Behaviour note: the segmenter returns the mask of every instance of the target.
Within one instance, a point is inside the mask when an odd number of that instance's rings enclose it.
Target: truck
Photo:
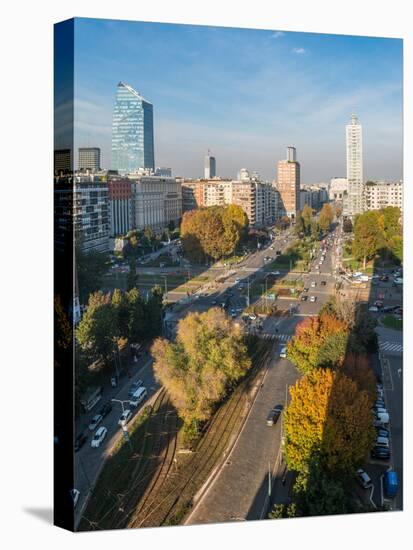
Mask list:
[[[389,470],[385,472],[384,479],[384,490],[385,496],[389,498],[393,498],[396,496],[398,489],[398,477],[396,472],[392,470]]]

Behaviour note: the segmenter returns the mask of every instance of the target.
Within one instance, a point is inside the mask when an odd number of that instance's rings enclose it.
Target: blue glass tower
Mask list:
[[[132,172],[142,168],[154,170],[154,156],[153,113],[153,106],[129,85],[119,82],[117,90],[113,115],[112,134],[112,163],[111,168],[123,173]]]

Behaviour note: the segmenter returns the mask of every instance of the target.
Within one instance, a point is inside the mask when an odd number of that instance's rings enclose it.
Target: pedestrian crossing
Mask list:
[[[379,347],[381,351],[393,352],[402,353],[403,351],[403,345],[404,344],[395,342],[387,341],[379,341]]]
[[[285,342],[289,341],[292,337],[292,335],[286,334],[263,333],[261,333],[257,335],[262,339],[269,340],[277,340],[281,342]]]

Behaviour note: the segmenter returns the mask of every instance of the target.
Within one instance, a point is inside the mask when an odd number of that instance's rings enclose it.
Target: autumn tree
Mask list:
[[[334,217],[334,212],[330,204],[326,203],[324,203],[319,216],[319,220],[318,222],[320,227],[323,232],[327,232],[330,228],[332,221],[333,223]]]
[[[158,338],[152,347],[152,354],[154,358],[154,369],[156,377],[167,389],[180,417],[183,419],[187,433],[192,431],[197,432],[198,423],[208,420],[215,406],[247,371],[251,364],[247,352],[242,328],[237,324],[233,323],[221,309],[213,308],[204,313],[191,313],[179,322],[176,342]]]
[[[346,323],[338,319],[333,315],[323,311],[319,316],[307,318],[297,325],[295,334],[288,344],[288,356],[291,361],[302,373],[306,373],[316,368],[323,367],[334,367],[340,365],[344,358],[346,352],[348,336],[348,327]]]
[[[357,384],[358,389],[361,391],[365,391],[368,395],[372,404],[373,404],[376,394],[376,379],[371,365],[370,356],[364,354],[348,353],[345,358],[342,368],[343,373]]]
[[[374,429],[372,423],[371,401],[366,391],[360,391],[356,383],[341,372],[328,369],[318,369],[311,372],[298,381],[290,390],[291,400],[284,414],[285,457],[289,468],[297,472],[310,473],[312,468],[329,472],[353,472],[356,467],[363,463],[374,440]]]

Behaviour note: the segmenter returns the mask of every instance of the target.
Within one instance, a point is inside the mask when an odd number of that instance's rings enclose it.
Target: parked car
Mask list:
[[[128,397],[132,397],[133,394],[143,385],[143,381],[141,380],[139,380],[135,382],[131,384],[131,385],[128,392]]]
[[[372,458],[374,458],[386,460],[390,459],[391,453],[390,454],[390,449],[385,447],[376,446],[371,450],[371,454]]]
[[[389,443],[389,438],[379,436],[376,438],[376,442],[375,445],[378,446],[385,447],[389,448],[390,444]]]
[[[308,287],[304,287],[303,290],[303,292],[308,292],[309,290],[309,288]]]
[[[281,358],[286,358],[287,356],[287,346],[286,348],[285,346],[281,348],[279,356]]]
[[[147,395],[147,390],[145,387],[141,386],[135,393],[131,398],[129,402],[131,407],[137,407]]]
[[[389,430],[381,427],[377,427],[376,430],[377,437],[384,437],[389,438]]]
[[[78,452],[83,446],[87,440],[87,434],[83,432],[77,436],[75,440],[75,452]]]
[[[130,409],[126,409],[122,414],[118,422],[119,425],[122,426],[126,425],[131,418],[132,417],[132,413]]]
[[[102,421],[103,417],[101,414],[96,414],[91,420],[89,424],[89,430],[94,431],[96,428],[100,423]]]
[[[316,296],[311,296],[310,298],[310,302],[316,302],[316,298],[317,300]]]
[[[301,297],[301,301],[307,301],[308,297],[307,295],[302,295]]]
[[[105,438],[107,433],[107,428],[103,426],[101,426],[96,432],[91,442],[91,447],[94,448],[98,448],[101,444]]]
[[[257,317],[254,313],[250,313],[252,314],[249,314],[249,318],[252,320],[256,320],[257,318]]]
[[[100,415],[101,414],[103,418],[107,416],[112,410],[112,403],[109,401],[103,405],[103,406],[100,411]]]
[[[316,283],[317,282],[313,281],[311,283],[311,288],[315,288],[316,287]]]
[[[374,306],[370,306],[369,309],[370,312],[377,312],[379,311],[378,307]]]
[[[267,421],[266,421],[268,426],[272,426],[276,423],[278,419],[281,414],[282,410],[283,407],[280,405],[276,405],[278,406],[273,407],[270,412],[269,412],[267,417]]]
[[[356,478],[358,482],[364,489],[369,489],[372,485],[372,480],[364,470],[360,468],[360,469],[357,470]]]
[[[398,478],[397,473],[393,470],[386,470],[384,477],[384,492],[387,498],[393,498],[396,496],[398,489]]]
[[[326,286],[326,281],[322,280],[324,281],[321,281],[321,286]]]

